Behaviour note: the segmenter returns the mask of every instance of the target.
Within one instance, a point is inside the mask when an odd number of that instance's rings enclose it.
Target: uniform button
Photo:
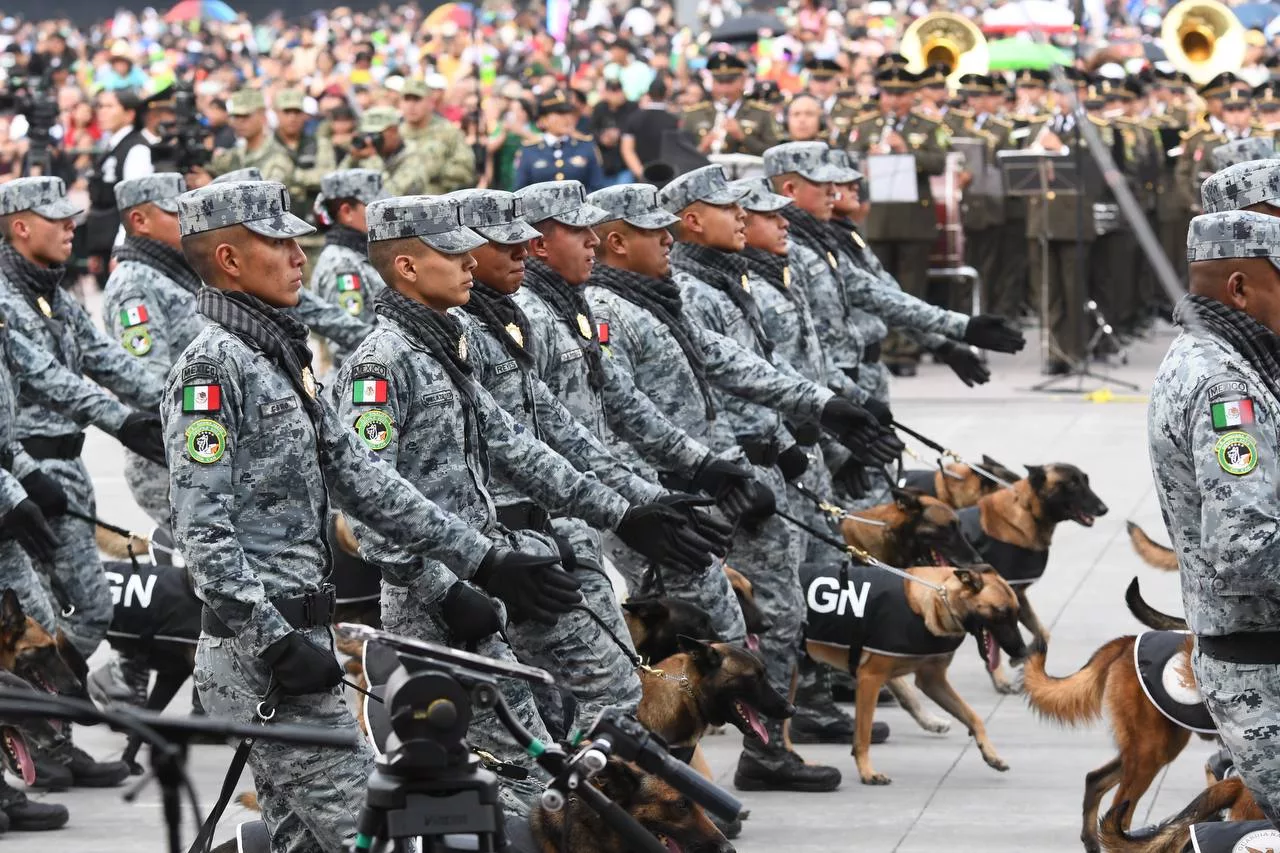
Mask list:
[[[565,179],[564,173],[560,172],[556,172],[555,180],[559,181]]]
[[[1213,580],[1212,587],[1215,592],[1222,592],[1226,587],[1225,581],[1219,578]]]
[[[564,163],[565,162],[561,159],[556,159],[555,164],[558,168],[563,167]]]

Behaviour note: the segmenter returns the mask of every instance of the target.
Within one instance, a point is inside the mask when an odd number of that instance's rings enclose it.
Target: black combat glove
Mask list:
[[[319,646],[297,631],[293,631],[267,648],[260,657],[272,670],[276,680],[285,694],[295,696],[325,692],[342,682],[343,672],[332,651]]]
[[[146,459],[159,465],[167,467],[164,450],[163,430],[160,418],[157,414],[138,411],[134,411],[127,416],[116,437],[123,446]]]
[[[475,643],[499,631],[502,627],[496,606],[489,597],[463,582],[459,581],[453,584],[446,593],[440,604],[441,616],[454,642],[464,644]]]
[[[684,513],[691,526],[708,541],[712,544],[714,556],[724,557],[730,546],[733,529],[731,525],[705,509],[716,504],[713,499],[681,492],[669,492],[657,498],[660,503]]]
[[[984,384],[990,380],[990,372],[975,353],[968,347],[952,342],[947,342],[935,350],[935,355],[951,368],[956,375],[969,387]]]
[[[860,441],[853,439],[842,440],[842,444],[849,449],[854,459],[867,466],[883,466],[891,463],[899,457],[906,447],[891,430],[880,429],[870,440]]]
[[[740,489],[753,478],[752,472],[747,468],[735,463],[720,459],[709,453],[695,472],[690,483],[691,488],[705,493],[718,500],[729,490]]]
[[[819,419],[822,426],[841,440],[848,438],[864,441],[873,437],[878,431],[879,425],[875,416],[866,409],[842,397],[835,396],[824,405]]]
[[[855,460],[851,459],[840,467],[833,477],[834,484],[842,489],[850,498],[855,500],[863,498],[869,492],[870,484],[864,466]]]
[[[555,624],[559,615],[567,612],[582,601],[578,581],[559,567],[559,558],[554,556],[541,556],[506,550],[495,547],[488,552],[471,581],[504,602],[511,622],[519,622],[531,619],[551,625]]]
[[[983,314],[972,317],[967,324],[963,337],[964,342],[983,349],[1007,353],[1015,353],[1021,351],[1025,345],[1025,338],[1021,331],[1005,318],[995,315]]]
[[[712,565],[714,546],[689,524],[684,514],[659,502],[654,502],[631,507],[615,530],[619,538],[635,551],[662,566],[668,566],[693,574],[700,573]]]
[[[780,454],[777,460],[776,466],[781,472],[786,482],[791,482],[802,476],[809,466],[809,458],[802,448],[797,444],[789,447]]]
[[[43,562],[51,561],[58,544],[57,540],[38,504],[31,497],[21,501],[0,520],[0,528],[12,538],[35,560]]]
[[[64,514],[68,508],[68,500],[65,492],[55,479],[39,470],[34,470],[19,481],[31,500],[37,504],[46,519]]]
[[[742,511],[736,516],[740,525],[751,532],[757,532],[762,524],[777,511],[776,500],[771,488],[763,483],[753,480],[750,484],[747,495],[747,501]]]
[[[893,415],[889,406],[885,403],[875,398],[869,398],[860,405],[874,416],[880,425],[884,427],[891,427],[893,420]]]

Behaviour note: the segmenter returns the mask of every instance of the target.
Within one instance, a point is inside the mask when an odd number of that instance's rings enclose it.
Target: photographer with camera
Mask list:
[[[89,270],[101,284],[105,282],[112,247],[123,237],[114,188],[118,182],[143,177],[154,172],[150,145],[141,132],[142,118],[146,108],[145,101],[132,89],[103,90],[98,96],[96,111],[97,119],[106,140],[96,158],[89,180],[90,209],[85,224],[84,251],[88,258]]]
[[[339,166],[339,170],[366,168],[383,172],[383,186],[389,196],[425,195],[432,192],[428,177],[435,172],[426,153],[421,149],[405,142],[400,132],[400,113],[393,107],[377,106],[366,110],[361,118],[358,132],[352,140],[349,153]]]
[[[228,100],[228,111],[237,139],[235,147],[216,152],[206,168],[196,166],[191,170],[198,180],[193,181],[188,177],[188,185],[202,184],[204,175],[215,177],[231,171],[248,168],[257,168],[261,173],[263,180],[280,182],[288,186],[291,182],[294,170],[294,160],[286,148],[267,127],[263,94],[255,89],[240,89]]]

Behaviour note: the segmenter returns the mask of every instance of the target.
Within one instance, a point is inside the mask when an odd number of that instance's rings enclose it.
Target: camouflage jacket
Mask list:
[[[1177,556],[1188,627],[1197,635],[1272,631],[1280,620],[1280,526],[1276,484],[1280,474],[1276,453],[1280,443],[1280,401],[1274,398],[1248,361],[1219,338],[1203,330],[1184,330],[1171,346],[1153,383],[1147,418],[1150,460],[1164,520]]]
[[[218,324],[210,324],[178,359],[170,375],[161,409],[169,464],[175,538],[202,601],[235,633],[244,652],[257,655],[292,629],[269,601],[317,590],[329,573],[330,559],[325,534],[330,502],[409,552],[428,555],[448,563],[460,577],[470,577],[493,545],[461,520],[426,500],[390,467],[377,459],[342,422],[323,399],[316,400],[321,415],[314,425],[290,379],[268,357]]]
[[[406,141],[397,152],[386,158],[379,155],[363,158],[355,158],[349,153],[338,166],[339,171],[354,168],[367,168],[381,171],[383,176],[383,188],[389,196],[399,196],[439,194],[444,190],[438,190],[433,182],[436,171],[428,153],[412,143]]]
[[[488,536],[496,534],[496,506],[488,488],[493,470],[549,511],[582,517],[597,527],[613,529],[628,509],[627,501],[590,475],[583,475],[503,410],[483,386],[469,379],[469,389],[458,389],[448,373],[413,335],[395,320],[383,317],[378,327],[352,355],[337,377],[338,416],[385,462],[393,466],[421,492]],[[380,537],[360,536],[365,557],[379,563],[404,563],[403,554]]]
[[[257,149],[250,151],[246,146],[243,139],[238,139],[235,147],[218,152],[206,168],[210,175],[215,177],[233,171],[254,167],[260,170],[263,180],[283,183],[287,187],[291,185],[294,168],[293,158],[288,149],[270,132],[264,132],[264,140]]]
[[[354,316],[337,303],[326,300],[309,289],[303,288],[299,293],[299,304],[286,312],[309,327],[311,331],[336,344],[341,350],[350,351],[357,347],[371,331],[372,326],[359,317]]]
[[[781,283],[770,282],[752,270],[751,275],[752,294],[759,307],[765,330],[776,347],[775,353],[790,365],[802,376],[815,383],[829,387],[845,396],[854,384],[846,375],[832,367],[826,357],[804,287],[794,281],[795,276],[789,263]]]
[[[862,403],[869,395],[855,384],[848,386],[839,383],[836,375],[849,379],[846,371],[853,372],[863,361],[865,348],[877,344],[887,336],[887,327],[882,320],[852,305],[848,293],[827,257],[791,239],[788,244],[788,254],[794,276],[793,285],[803,292],[811,308],[815,326],[832,371],[827,383],[830,387],[839,388],[856,402]]]
[[[42,309],[32,305],[23,288],[0,277],[0,313],[6,318],[11,330],[54,357],[70,374],[79,377],[82,373],[114,393],[127,403],[144,410],[155,410],[161,398],[163,384],[115,342],[99,331],[83,308],[62,288],[56,289],[52,300],[47,300],[51,316],[46,317]],[[79,432],[83,426],[61,406],[52,406],[24,390],[14,424],[14,434],[19,439],[40,436],[61,436]],[[98,391],[99,396],[110,399],[104,392]]]
[[[474,186],[476,182],[475,165],[475,156],[460,128],[440,115],[433,115],[423,128],[412,128],[406,124],[401,124],[401,133],[406,142],[420,147],[433,167],[429,180],[431,188],[427,194],[442,194]]]
[[[196,312],[195,295],[154,267],[134,260],[125,260],[117,264],[105,286],[102,311],[105,330],[162,386],[170,368],[179,355],[204,328],[206,320]]]
[[[353,317],[359,319],[367,331],[376,321],[372,303],[384,286],[382,279],[364,254],[342,245],[327,244],[318,256],[312,271],[310,290],[320,301],[337,306]],[[340,365],[350,349],[338,341],[333,353],[334,364]]]
[[[469,360],[475,369],[475,378],[505,411],[582,472],[592,472],[603,482],[633,503],[645,503],[655,500],[665,492],[661,487],[647,480],[616,457],[604,440],[582,424],[541,380],[534,370],[522,367],[486,327],[464,311],[453,312],[462,325],[468,342]],[[496,505],[505,506],[524,501],[526,494],[502,477],[492,483],[491,491]]]

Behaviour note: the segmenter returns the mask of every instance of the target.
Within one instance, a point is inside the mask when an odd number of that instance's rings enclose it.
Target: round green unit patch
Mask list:
[[[358,291],[348,291],[340,294],[340,301],[344,309],[350,314],[354,316],[359,316],[363,312],[364,302],[363,295]]]
[[[211,464],[219,460],[224,454],[227,443],[227,431],[220,423],[209,419],[199,419],[190,424],[185,432],[188,455],[193,461],[203,464]]]
[[[1254,437],[1245,432],[1235,431],[1220,436],[1215,445],[1215,453],[1220,466],[1225,472],[1237,476],[1243,476],[1255,469],[1258,463],[1258,448]]]
[[[127,351],[135,356],[143,356],[150,352],[153,346],[153,340],[147,325],[138,325],[125,330],[121,337],[122,344]]]
[[[361,414],[355,425],[356,432],[370,450],[379,451],[386,448],[391,442],[393,435],[393,423],[391,418],[386,412],[379,410],[371,410]]]

